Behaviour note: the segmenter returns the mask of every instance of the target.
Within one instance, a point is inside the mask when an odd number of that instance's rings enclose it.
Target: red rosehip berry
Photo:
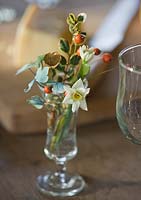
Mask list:
[[[112,55],[109,53],[104,53],[102,59],[104,63],[109,63],[112,59]]]
[[[75,35],[73,39],[74,43],[79,45],[83,43],[84,43],[85,39],[86,36],[82,34],[79,34]]]
[[[101,52],[101,50],[97,48],[94,48],[94,53],[95,55],[99,55]]]
[[[51,92],[52,94],[52,91],[50,87],[46,86],[44,88],[44,93],[50,94]]]

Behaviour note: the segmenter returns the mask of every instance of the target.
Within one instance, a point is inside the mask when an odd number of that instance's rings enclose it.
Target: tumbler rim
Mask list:
[[[137,74],[141,74],[141,71],[139,71],[127,66],[123,61],[122,56],[127,52],[135,48],[140,47],[141,47],[141,43],[137,43],[139,44],[131,45],[127,47],[122,50],[121,51],[119,54],[118,58],[119,62],[119,65],[129,71]]]

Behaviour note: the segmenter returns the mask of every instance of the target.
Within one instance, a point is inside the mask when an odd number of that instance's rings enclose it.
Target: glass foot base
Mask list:
[[[58,196],[63,197],[72,196],[77,194],[82,191],[85,185],[85,183],[82,177],[78,175],[73,175],[73,176],[66,174],[65,175],[65,182],[64,182],[59,178],[61,178],[59,174],[50,172],[47,172],[46,175],[42,176],[39,176],[37,179],[37,186],[40,192],[41,192],[44,194],[45,194],[53,196]]]

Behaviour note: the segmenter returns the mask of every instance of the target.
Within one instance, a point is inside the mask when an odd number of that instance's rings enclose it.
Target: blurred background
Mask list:
[[[32,133],[45,131],[46,125],[46,112],[38,111],[26,104],[26,99],[31,95],[36,93],[36,88],[29,94],[25,95],[23,90],[32,77],[29,72],[17,77],[15,75],[17,69],[26,63],[35,59],[37,55],[50,51],[56,50],[58,41],[60,37],[69,37],[66,25],[66,17],[69,12],[76,12],[74,13],[86,12],[88,16],[87,20],[83,27],[83,28],[88,34],[88,43],[92,43],[92,39],[103,23],[106,17],[113,7],[119,0],[78,0],[74,1],[70,0],[54,0],[50,1],[40,0],[0,0],[0,121],[4,128],[10,132],[15,133]],[[94,69],[89,78],[92,90],[90,97],[88,98],[89,106],[89,111],[80,113],[79,125],[85,124],[107,119],[115,118],[115,104],[118,82],[118,66],[117,57],[120,50],[129,45],[141,42],[141,28],[139,16],[139,2],[126,0],[126,3],[132,2],[137,3],[137,8],[124,32],[124,36],[121,43],[120,41],[112,50],[113,60],[110,65],[99,65]],[[118,24],[113,24],[113,27],[117,27],[125,20],[120,17]],[[101,73],[109,69],[113,69],[107,73]]]

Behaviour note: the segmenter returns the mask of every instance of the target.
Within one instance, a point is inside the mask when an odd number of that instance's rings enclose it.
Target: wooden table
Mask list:
[[[75,197],[65,198],[71,200],[140,200],[141,192],[141,147],[130,143],[123,137],[117,125],[117,121],[105,121],[105,122],[81,127],[78,131],[78,140],[79,152],[75,159],[68,163],[68,168],[70,172],[78,172],[85,178],[87,185],[84,191]],[[39,193],[36,187],[36,177],[41,174],[44,174],[47,170],[55,167],[54,162],[47,160],[43,153],[43,149],[45,141],[45,135],[14,136],[6,135],[4,130],[0,128],[0,199],[3,200],[58,200],[59,198],[46,197]]]

